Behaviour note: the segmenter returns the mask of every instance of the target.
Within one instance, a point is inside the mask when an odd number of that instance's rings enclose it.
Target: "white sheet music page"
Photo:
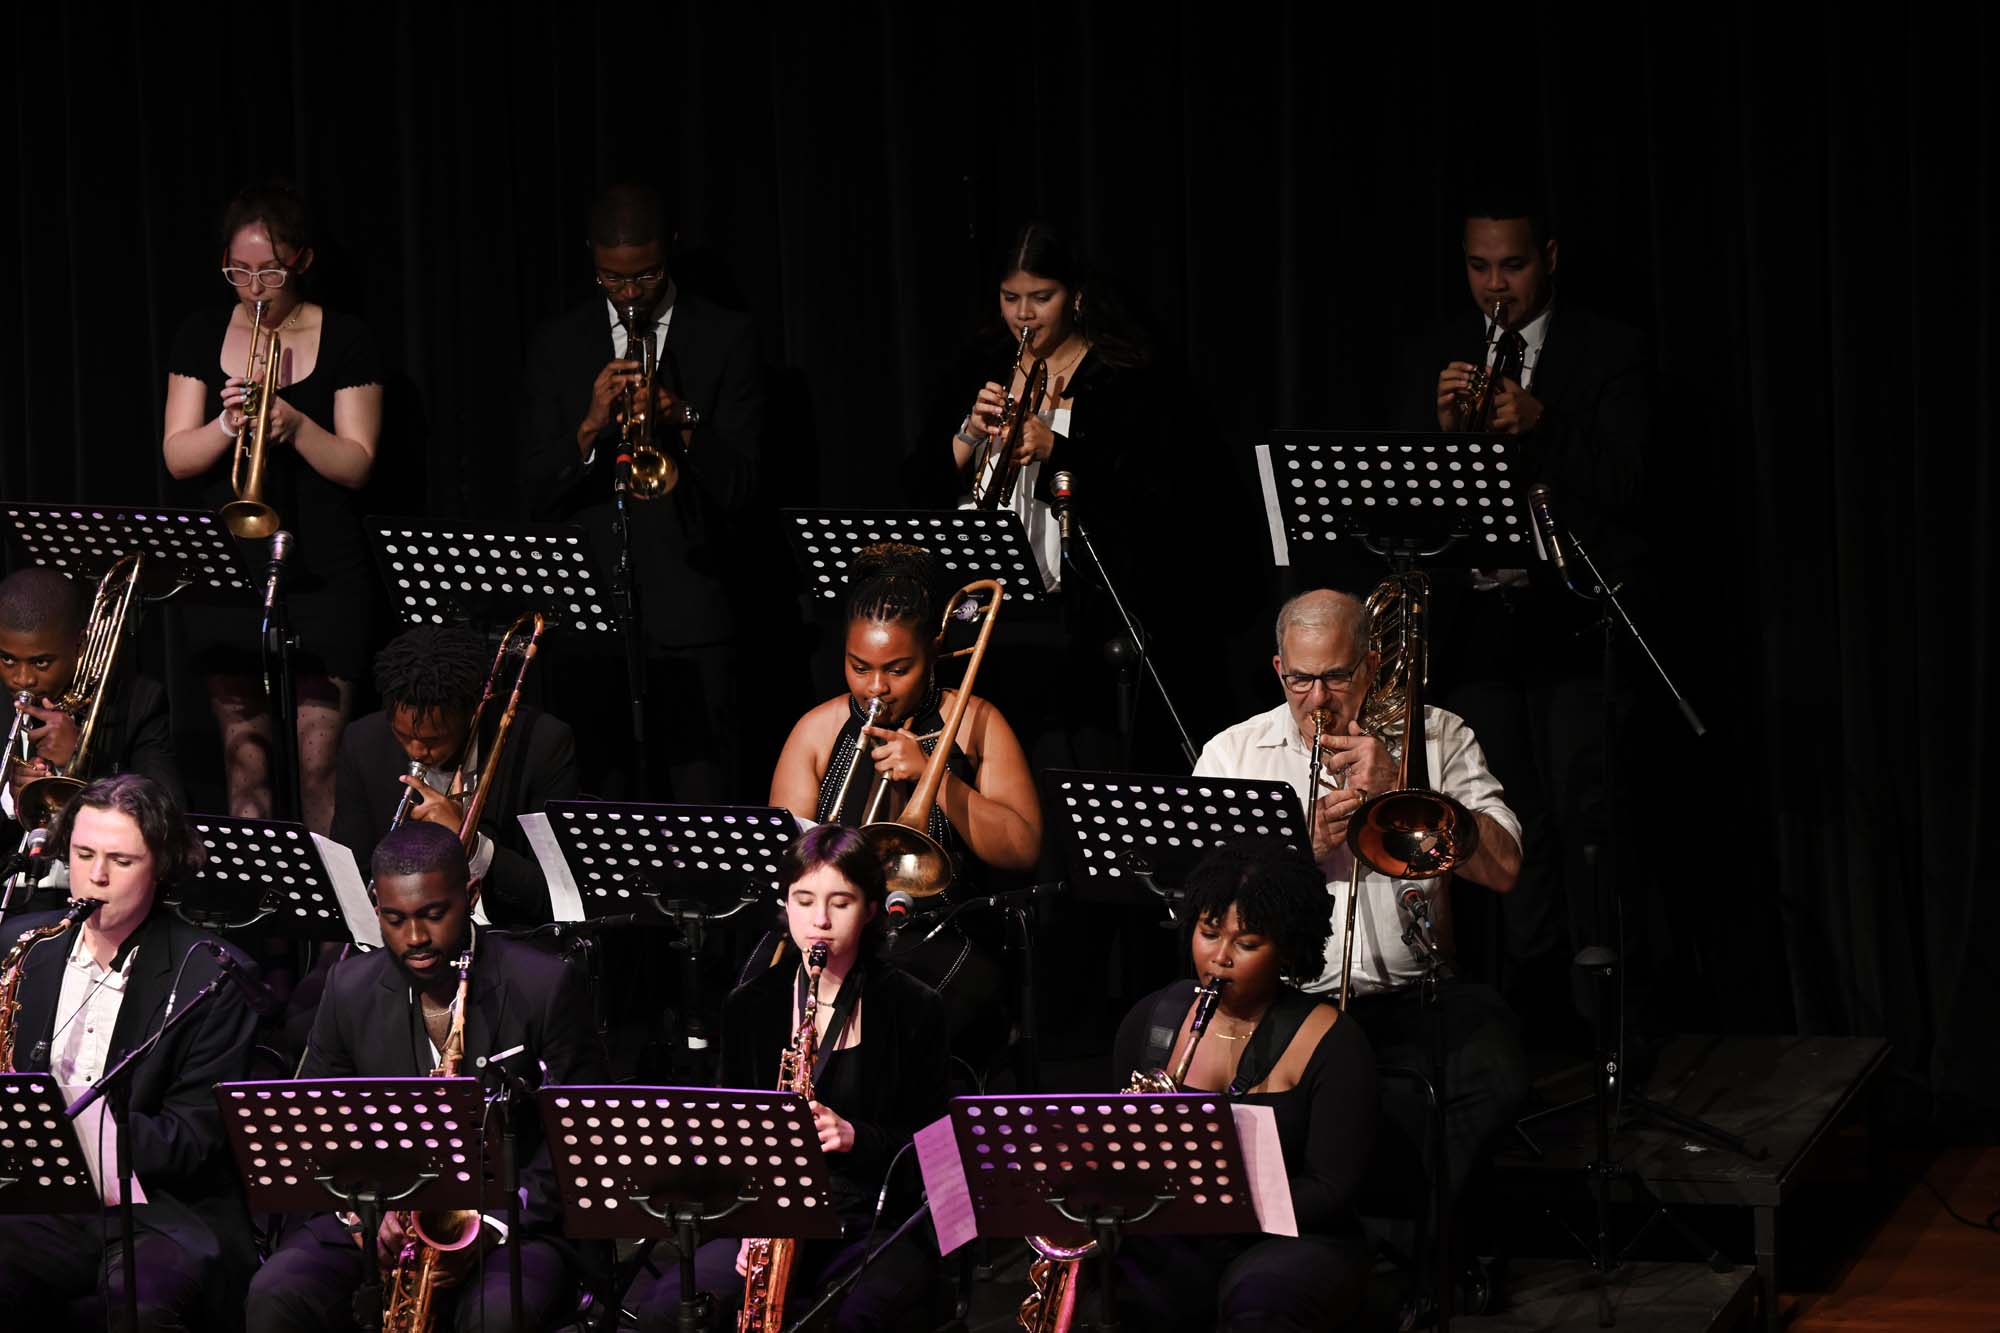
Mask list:
[[[101,1098],[72,1120],[94,1185],[103,1204],[108,1207],[120,1206],[120,1198],[116,1159],[118,1140],[116,1121],[110,1116],[109,1098]],[[87,1092],[90,1084],[64,1085],[61,1090],[66,1105],[72,1103]],[[133,1201],[136,1205],[148,1203],[141,1181],[135,1171],[132,1178]]]
[[[1234,1104],[1231,1108],[1247,1168],[1252,1201],[1262,1230],[1266,1234],[1296,1237],[1298,1233],[1289,1184],[1273,1107]]]
[[[383,947],[380,925],[353,853],[348,847],[320,834],[314,832],[311,836],[320,853],[322,862],[334,887],[345,925],[357,945],[378,949]]]
[[[550,893],[552,920],[560,922],[575,922],[585,920],[582,898],[559,844],[553,827],[546,813],[522,813],[517,816],[544,874]]]
[[[977,1224],[951,1117],[947,1115],[918,1131],[913,1136],[941,1255],[949,1254],[977,1236]]]

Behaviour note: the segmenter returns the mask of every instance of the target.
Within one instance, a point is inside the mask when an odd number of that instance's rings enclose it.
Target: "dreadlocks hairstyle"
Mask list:
[[[850,624],[858,620],[916,626],[921,640],[929,638],[937,612],[937,570],[934,558],[925,548],[901,543],[875,543],[857,551],[850,564],[850,582],[846,602],[846,620]]]
[[[1268,938],[1277,945],[1281,976],[1298,981],[1314,979],[1322,972],[1326,944],[1333,931],[1324,875],[1298,847],[1274,837],[1248,835],[1212,849],[1188,877],[1183,915],[1183,950],[1185,955],[1197,922],[1224,916],[1233,904],[1245,930]]]
[[[416,626],[395,637],[375,658],[375,685],[386,707],[410,706],[419,716],[437,710],[461,709],[468,712],[478,703],[488,671],[488,654],[483,640],[463,626]]]
[[[382,838],[371,858],[371,873],[376,878],[442,873],[453,886],[462,887],[468,883],[468,865],[459,837],[438,824],[409,820]]]
[[[126,773],[99,779],[86,786],[58,815],[50,827],[48,846],[51,861],[67,861],[74,822],[80,809],[114,810],[133,819],[154,862],[156,894],[163,897],[187,884],[207,862],[206,846],[193,834],[173,795],[164,786],[140,774]]]
[[[10,632],[28,634],[55,631],[73,639],[82,632],[84,610],[78,586],[65,576],[55,571],[39,567],[28,567],[16,571],[0,581],[0,627]]]

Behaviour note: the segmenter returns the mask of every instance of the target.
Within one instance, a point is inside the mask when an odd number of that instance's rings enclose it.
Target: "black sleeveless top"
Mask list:
[[[861,731],[866,713],[849,697],[849,716],[838,735],[816,801],[815,820],[852,827],[860,826],[875,772],[863,751]],[[934,679],[914,711],[911,729],[921,738],[919,744],[927,758],[936,750],[935,734],[943,728],[941,709],[942,692]],[[931,810],[926,831],[962,864],[967,860],[966,849],[938,802]],[[976,773],[970,760],[955,742],[946,761],[948,770],[969,786],[976,785]],[[895,819],[914,787],[899,783],[891,786],[907,790],[892,790],[882,802],[880,818]],[[844,781],[847,787],[843,800],[841,791]]]

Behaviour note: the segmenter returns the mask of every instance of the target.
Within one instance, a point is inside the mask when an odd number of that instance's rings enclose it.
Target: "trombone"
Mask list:
[[[254,303],[251,345],[244,376],[243,426],[236,439],[231,468],[231,486],[236,498],[221,507],[222,520],[234,537],[246,539],[267,538],[281,526],[277,510],[263,502],[270,400],[277,388],[282,342],[281,330],[272,327],[265,339],[264,318],[268,302],[260,299]],[[260,350],[263,373],[259,378]]]

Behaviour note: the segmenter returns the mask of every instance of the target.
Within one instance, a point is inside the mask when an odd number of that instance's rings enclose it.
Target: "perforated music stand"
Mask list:
[[[1072,890],[1087,900],[1133,905],[1154,896],[1166,901],[1171,919],[1187,876],[1208,851],[1241,836],[1260,835],[1286,839],[1310,854],[1310,835],[1297,790],[1285,781],[1117,773],[1056,769],[1043,774],[1044,809],[1052,812],[1060,829]]]
[[[1255,452],[1275,563],[1286,567],[1314,554],[1326,554],[1344,538],[1386,559],[1422,560],[1429,567],[1526,567],[1537,556],[1533,528],[1524,495],[1527,482],[1520,469],[1521,445],[1513,436],[1440,433],[1276,431]]]
[[[67,1100],[53,1076],[47,1073],[0,1073],[0,1215],[85,1213],[100,1211],[102,1202],[76,1129],[65,1111]]]
[[[146,592],[155,600],[180,593],[193,600],[243,602],[254,586],[237,545],[216,513],[202,510],[81,504],[65,505],[7,502],[0,504],[17,543],[34,564],[61,572],[80,581],[94,581],[118,558],[137,551],[144,554]]]
[[[1113,1260],[1124,1235],[1257,1233],[1263,1230],[1252,1194],[1250,1173],[1227,1097],[1212,1093],[958,1097],[951,1102],[949,1119],[957,1156],[936,1152],[935,1126],[920,1133],[918,1149],[934,1217],[952,1206],[946,1201],[968,1195],[979,1237],[1043,1235],[1068,1246],[1089,1238],[1097,1241],[1103,1313],[1099,1327],[1116,1328]],[[951,1248],[940,1231],[940,1250]]]
[[[682,1328],[704,1327],[704,1297],[695,1290],[694,1256],[704,1236],[831,1238],[840,1235],[840,1220],[832,1205],[828,1170],[805,1098],[794,1092],[658,1087],[572,1086],[541,1089],[536,1096],[563,1206],[565,1235],[577,1240],[673,1237],[679,1256]]]
[[[334,883],[312,834],[301,824],[295,822],[194,814],[189,820],[208,853],[203,869],[180,889],[170,908],[192,925],[214,930],[245,930],[255,927],[269,933],[305,939],[346,941],[351,937]]]
[[[952,510],[817,510],[791,509],[782,511],[797,564],[810,596],[820,600],[837,600],[846,593],[850,561],[860,548],[879,542],[909,543],[928,550],[954,586],[985,578],[1000,580],[1010,601],[1032,604],[1046,601],[1043,580],[1018,515],[1011,511]]]
[[[466,620],[484,624],[508,623],[525,611],[539,611],[550,626],[588,634],[611,634],[617,630],[616,609],[592,563],[584,530],[578,525],[493,524],[423,518],[371,516],[366,522],[380,575],[404,623],[440,625]]]

